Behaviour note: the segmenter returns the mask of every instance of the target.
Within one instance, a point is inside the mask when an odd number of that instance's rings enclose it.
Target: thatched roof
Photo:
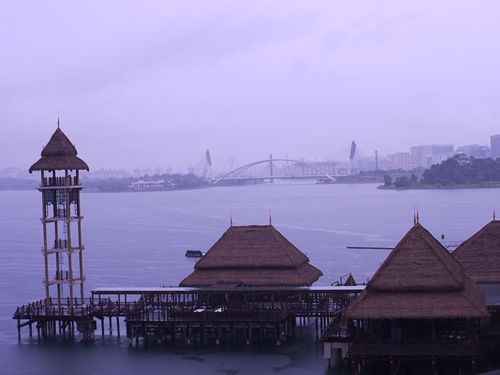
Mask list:
[[[30,167],[29,171],[30,173],[35,170],[51,170],[49,171],[58,170],[89,170],[88,166],[84,161],[77,157],[77,151],[75,147],[59,127],[58,127],[50,139],[47,145],[42,150],[40,159]]]
[[[240,283],[245,286],[311,286],[323,273],[310,264],[308,257],[299,250],[271,225],[260,226],[256,225],[250,226],[231,226],[195,265],[195,270],[179,284],[183,287],[190,286],[207,286],[219,283]]]
[[[460,262],[467,276],[474,281],[478,283],[500,283],[500,221],[493,220],[454,250],[452,254],[455,259]]]
[[[486,316],[486,308],[483,291],[479,286],[466,277],[462,267],[436,239],[423,227],[417,222],[396,246],[369,282],[366,288],[349,308],[346,314],[346,319],[385,319],[394,318],[417,319],[452,318],[468,318]]]

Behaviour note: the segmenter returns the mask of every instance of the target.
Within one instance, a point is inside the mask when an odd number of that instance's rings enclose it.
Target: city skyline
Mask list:
[[[437,164],[456,154],[460,153],[478,158],[492,157],[492,153],[500,153],[500,135],[491,135],[491,146],[474,143],[455,147],[451,144],[427,145],[411,146],[409,151],[400,151],[393,154],[384,154],[377,151],[378,167],[383,170],[398,169],[412,170],[416,168],[428,169],[432,164]],[[96,179],[139,177],[158,175],[199,173],[206,163],[206,156],[204,152],[196,166],[190,165],[183,170],[176,170],[172,168],[158,165],[152,168],[148,166],[136,166],[130,170],[122,168],[90,168],[89,172],[83,171],[81,176]],[[332,161],[342,164],[348,164],[350,146],[322,158],[312,157],[308,159],[302,158],[301,161],[313,163]],[[0,178],[28,178],[28,170],[22,168],[10,166],[0,171]],[[375,154],[367,155],[361,150],[356,152],[355,160],[367,159],[375,159]],[[214,173],[229,172],[231,168],[227,168],[228,161],[223,167],[213,165]],[[233,170],[244,165],[232,165]],[[269,158],[262,158],[254,161],[266,160]],[[292,159],[286,155],[284,159]],[[340,155],[345,157],[335,158]],[[234,163],[234,154],[232,159]]]

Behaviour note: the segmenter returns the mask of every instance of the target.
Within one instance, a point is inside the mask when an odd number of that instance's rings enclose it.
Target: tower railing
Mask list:
[[[78,176],[63,176],[61,177],[44,177],[42,181],[42,187],[54,187],[75,186],[79,186],[80,184]]]

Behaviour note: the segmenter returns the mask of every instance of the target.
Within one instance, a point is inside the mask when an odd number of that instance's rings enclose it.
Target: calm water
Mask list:
[[[500,207],[500,189],[409,191],[379,191],[374,184],[336,185],[317,185],[311,182],[277,182],[273,184],[243,187],[220,187],[200,190],[142,193],[82,194],[82,201],[85,275],[87,292],[96,287],[117,286],[175,286],[192,271],[195,260],[184,257],[186,249],[208,250],[229,226],[231,215],[234,225],[268,224],[271,215],[274,227],[309,257],[310,262],[325,273],[315,285],[329,285],[350,271],[359,283],[368,280],[388,254],[388,250],[352,250],[345,246],[394,246],[413,225],[414,207],[418,206],[421,224],[437,238],[444,234],[446,240],[465,240],[492,219],[493,210]],[[17,305],[41,299],[44,295],[42,246],[41,197],[38,191],[0,191],[0,358],[1,374],[137,374],[147,372],[154,374],[311,374],[347,374],[339,359],[330,369],[323,358],[322,345],[315,342],[313,330],[309,327],[298,330],[297,337],[281,347],[251,347],[167,346],[129,347],[126,339],[107,336],[88,344],[61,340],[40,341],[28,338],[28,330],[24,329],[22,341],[18,341],[16,323],[11,317]]]

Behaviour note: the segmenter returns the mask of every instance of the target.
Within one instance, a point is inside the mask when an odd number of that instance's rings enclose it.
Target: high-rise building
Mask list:
[[[469,145],[457,147],[456,153],[459,154],[464,154],[469,157],[480,158],[487,158],[491,156],[491,151],[489,147],[485,145],[484,145],[472,144],[474,145]]]
[[[427,145],[415,146],[411,147],[411,151],[412,161],[420,167],[429,168],[431,165],[440,163],[453,155],[454,150],[454,146],[451,144],[445,144],[441,145]]]
[[[499,157],[500,157],[500,135],[492,135],[494,136],[490,136],[491,142],[491,157],[495,159]]]

